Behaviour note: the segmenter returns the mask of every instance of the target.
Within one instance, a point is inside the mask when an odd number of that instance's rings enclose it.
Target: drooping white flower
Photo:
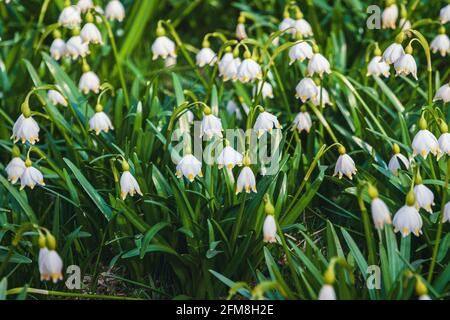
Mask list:
[[[331,73],[331,69],[329,61],[322,55],[317,52],[313,54],[313,55],[309,61],[307,69],[308,71],[308,77],[312,77],[316,72],[321,78],[325,72],[325,74],[329,74]]]
[[[59,105],[58,104],[63,106],[66,107],[68,106],[68,102],[67,101],[64,97],[59,91],[51,89],[52,90],[48,90],[47,95],[48,100],[53,104],[55,105]]]
[[[241,82],[246,83],[250,81],[252,81],[256,79],[261,80],[262,78],[262,73],[261,66],[250,57],[250,53],[248,52],[247,51],[243,58],[245,58],[239,66],[237,74],[237,77]]]
[[[25,169],[20,177],[20,181],[21,185],[20,190],[22,190],[27,186],[31,188],[32,189],[34,189],[35,185],[38,184],[42,186],[45,186],[43,174],[37,169],[33,167],[32,168],[32,163],[28,158],[25,162]]]
[[[44,256],[43,261],[43,265],[45,270],[49,275],[54,283],[57,283],[58,280],[62,280],[63,279],[62,270],[63,264],[62,260],[59,255],[55,250],[48,250],[48,251]]]
[[[161,57],[165,59],[170,56],[171,57],[176,58],[177,56],[175,50],[175,43],[167,37],[165,36],[158,36],[152,45],[153,60],[155,60],[159,57]]]
[[[278,29],[281,31],[286,31],[286,33],[293,35],[295,35],[296,31],[295,26],[295,20],[289,17],[285,17],[281,22]]]
[[[404,18],[401,18],[399,22],[399,26],[400,26],[402,31],[407,31],[405,32],[409,33],[407,30],[411,29],[412,26],[410,21]]]
[[[403,154],[399,153],[395,153],[390,160],[388,164],[388,167],[391,173],[397,176],[398,175],[398,171],[401,167],[400,161],[404,165],[406,169],[409,169],[410,163],[410,162]]]
[[[64,27],[71,29],[78,28],[81,22],[81,20],[80,9],[76,6],[72,5],[72,6],[65,7],[60,14],[58,21],[58,23],[62,25]]]
[[[312,99],[312,102],[317,106],[321,105],[320,104],[320,101],[322,101],[322,107],[324,107],[327,105],[332,105],[332,103],[331,103],[328,91],[324,88],[320,88],[322,87],[319,85],[317,87],[317,91],[318,93],[316,99]]]
[[[83,73],[80,79],[79,84],[79,90],[83,92],[84,94],[88,94],[91,91],[97,94],[100,90],[100,80],[97,75],[93,72],[92,71],[88,71],[84,73]]]
[[[384,201],[379,198],[375,198],[372,200],[371,207],[372,217],[374,222],[375,228],[379,229],[383,229],[385,224],[391,224],[391,216],[388,208]]]
[[[440,10],[440,17],[441,23],[445,24],[446,23],[449,21],[450,21],[450,4],[448,4]]]
[[[442,33],[436,36],[432,41],[430,45],[430,49],[431,49],[433,53],[435,53],[439,51],[442,57],[445,57],[450,51],[450,41],[449,37],[445,34],[445,30],[444,28],[444,33]]]
[[[403,55],[395,61],[394,66],[394,67],[396,71],[396,76],[403,75],[408,76],[406,75],[412,74],[415,79],[418,80],[417,75],[417,66],[416,62],[414,58],[411,54],[412,53],[412,49],[409,45],[406,50],[406,54]]]
[[[393,222],[395,232],[401,232],[402,236],[405,237],[412,233],[417,236],[418,236],[422,233],[421,229],[423,224],[422,219],[415,206],[415,202],[414,195],[408,195],[411,199],[401,208],[397,212],[394,217]]]
[[[177,63],[177,58],[176,58],[169,56],[164,60],[164,65],[167,69],[168,68],[175,66]]]
[[[206,111],[202,120],[201,127],[201,133],[200,137],[203,137],[205,134],[208,139],[209,139],[214,136],[222,137],[222,133],[223,129],[222,127],[221,120],[217,117],[210,113],[210,111],[207,113]]]
[[[107,5],[105,9],[105,15],[108,20],[116,20],[120,22],[124,20],[125,16],[125,10],[122,4],[119,0],[111,0]]]
[[[290,60],[289,65],[291,65],[297,60],[301,61],[302,62],[306,59],[311,59],[314,53],[313,52],[312,48],[307,42],[303,41],[296,44],[290,48],[289,52],[289,56]]]
[[[433,101],[437,101],[441,100],[445,103],[449,102],[450,100],[450,87],[449,82],[438,89],[433,99]]]
[[[202,177],[203,175],[201,169],[202,163],[194,156],[190,154],[187,154],[179,161],[176,167],[176,176],[179,178],[185,177],[191,182],[193,182],[196,176]]]
[[[312,79],[308,77],[307,77],[305,78],[304,78],[297,84],[296,89],[296,98],[300,98],[303,103],[307,101],[309,99],[311,99],[311,101],[315,102],[319,94],[318,89],[316,85]]]
[[[399,11],[397,6],[395,3],[388,6],[383,10],[382,15],[382,26],[384,29],[388,28],[395,29],[396,27],[396,21],[398,17],[399,13]]]
[[[85,13],[91,9],[93,9],[95,7],[93,1],[91,0],[79,0],[76,6],[77,6],[82,13]]]
[[[66,46],[66,54],[70,56],[73,60],[75,60],[80,57],[86,57],[87,54],[89,54],[89,48],[88,43],[84,43],[80,36],[73,36],[67,41]]]
[[[103,43],[102,36],[96,25],[92,23],[86,23],[83,27],[80,32],[80,36],[84,44],[85,43],[99,44],[102,45]]]
[[[418,208],[422,208],[426,210],[427,212],[432,213],[432,207],[434,204],[434,196],[432,192],[429,188],[422,184],[418,184],[414,186],[414,192],[416,200],[417,206]]]
[[[257,86],[253,87],[252,93],[255,98],[259,93],[261,91],[262,96],[265,100],[265,98],[273,99],[274,97],[273,93],[273,89],[272,85],[268,82],[266,81],[264,82],[260,81]]]
[[[90,130],[95,131],[96,135],[98,135],[103,131],[107,133],[110,131],[108,130],[113,130],[114,128],[111,122],[111,121],[105,112],[103,112],[103,108],[101,105],[97,105],[96,107],[95,114],[90,118],[89,123]]]
[[[276,237],[277,229],[275,219],[273,215],[269,214],[270,215],[267,215],[263,225],[263,232],[264,242],[269,243],[275,243],[276,241]]]
[[[57,60],[57,61],[64,57],[67,53],[66,48],[66,44],[62,39],[58,38],[55,38],[50,47],[50,53],[53,59]]]
[[[438,155],[440,151],[438,142],[435,136],[431,132],[426,129],[426,121],[424,126],[420,126],[420,129],[415,136],[412,143],[413,156],[420,154],[425,160],[430,152],[434,155]]]
[[[273,128],[281,129],[282,127],[277,118],[277,117],[268,112],[264,111],[258,115],[253,128],[257,133],[258,138],[259,138],[266,132],[272,133]]]
[[[383,53],[383,57],[382,55],[383,61],[384,61],[389,65],[395,63],[399,58],[405,54],[404,50],[401,44],[396,42],[387,47],[386,49]]]
[[[143,195],[140,189],[139,185],[137,181],[134,177],[129,171],[130,170],[124,170],[124,171],[121,176],[120,181],[121,196],[122,200],[125,200],[128,194],[132,197],[137,193],[138,194],[142,196]],[[124,164],[127,166],[123,168],[125,169],[129,169],[129,168],[128,164]]]
[[[296,34],[297,33],[300,33],[302,36],[306,38],[307,37],[313,36],[313,32],[311,26],[305,19],[301,18],[296,20],[295,21],[295,25],[294,25]]]
[[[236,190],[236,194],[238,194],[243,191],[244,189],[246,193],[250,193],[252,191],[257,194],[256,184],[256,180],[253,172],[249,166],[245,165],[241,171],[237,180]],[[244,165],[245,163],[245,158],[244,160]]]
[[[381,56],[374,56],[370,62],[369,63],[367,69],[368,69],[367,74],[367,76],[375,75],[378,76],[382,75],[386,77],[386,78],[389,77],[390,73],[390,68],[388,64],[383,60]]]
[[[321,289],[319,293],[318,300],[336,300],[336,294],[334,289],[332,285],[328,284],[324,284]]]
[[[227,112],[233,115],[234,113],[235,115],[237,120],[242,120],[243,117],[242,114],[241,110],[235,101],[231,100],[229,101],[228,102],[226,108]],[[248,114],[249,110],[249,108],[246,104],[242,104],[242,108],[244,109],[245,114]]]
[[[230,170],[234,168],[234,166],[239,165],[237,166],[242,166],[243,159],[243,155],[228,145],[226,145],[217,158],[217,161],[219,169],[225,167]]]
[[[357,171],[355,164],[353,160],[346,152],[345,148],[342,145],[339,149],[340,156],[339,157],[336,164],[333,176],[339,175],[338,176],[340,180],[344,175],[347,176],[351,181],[352,179],[352,175],[355,175]]]
[[[308,112],[305,111],[301,111],[303,112],[298,113],[293,122],[293,126],[292,130],[297,129],[300,134],[303,130],[309,133],[312,126],[312,121],[310,116]]]
[[[444,207],[444,213],[443,222],[450,222],[450,202],[447,202],[445,206]]]
[[[212,66],[216,63],[217,59],[217,55],[215,53],[211,48],[207,47],[204,47],[197,53],[196,58],[196,63],[199,67],[203,67],[206,65]]]
[[[223,77],[223,81],[233,80],[233,81],[237,79],[237,75],[239,67],[241,63],[241,62],[240,58],[234,58],[234,57],[233,53],[229,52],[224,54],[224,55],[220,61],[218,67],[219,71],[219,75]]]
[[[42,281],[46,281],[50,280],[50,274],[45,265],[46,257],[49,251],[46,247],[42,247],[41,249],[40,247],[38,258],[38,265],[40,276],[40,280]]]
[[[39,140],[39,131],[40,129],[38,123],[30,116],[27,117],[21,114],[13,126],[11,140],[12,138],[15,144],[19,139],[23,143],[28,142],[33,145]]]
[[[8,181],[9,181],[13,184],[15,184],[22,175],[25,169],[26,169],[25,162],[19,157],[21,156],[16,156],[11,159],[11,160],[6,167],[5,170],[8,176]]]
[[[236,27],[236,38],[239,40],[243,40],[247,38],[248,37],[245,29],[245,25],[242,23],[238,23]]]
[[[439,153],[438,159],[442,157],[444,155],[450,156],[450,134],[447,132],[443,132],[445,133],[442,133],[438,140],[438,142],[440,150],[440,155]]]

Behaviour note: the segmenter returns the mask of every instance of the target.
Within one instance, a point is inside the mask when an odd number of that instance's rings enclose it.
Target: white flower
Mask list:
[[[431,49],[433,53],[435,53],[439,51],[442,57],[445,57],[450,51],[450,40],[448,36],[444,33],[445,34],[440,34],[435,37],[432,41],[430,45],[430,49]]]
[[[95,131],[96,135],[98,135],[103,131],[107,133],[109,130],[113,130],[114,129],[110,119],[109,118],[105,112],[103,112],[103,108],[102,107],[98,105],[96,108],[96,112],[91,118],[89,121],[89,126],[92,131]]]
[[[384,51],[382,58],[388,65],[395,63],[399,58],[405,54],[404,50],[401,44],[400,44],[396,42],[392,44]]]
[[[423,233],[421,230],[423,222],[421,217],[414,205],[408,206],[410,205],[405,205],[397,211],[395,215],[393,220],[393,224],[395,228],[395,232],[400,231],[403,237],[405,237],[412,233],[417,236]]]
[[[80,9],[76,6],[72,5],[64,8],[59,17],[58,22],[60,24],[64,27],[71,29],[76,28],[78,28],[81,22]]]
[[[374,222],[375,228],[379,229],[383,229],[385,224],[391,224],[391,216],[388,208],[384,201],[379,198],[374,198],[372,201],[371,205],[372,217]]]
[[[395,29],[396,27],[396,21],[398,17],[399,11],[398,13],[398,8],[396,4],[392,4],[384,9],[382,13],[382,27],[386,29],[387,28]]]
[[[217,158],[217,163],[220,170],[223,166],[230,170],[234,168],[235,165],[241,166],[243,161],[243,155],[241,154],[230,146],[226,145],[224,149],[222,151]]]
[[[80,36],[73,36],[67,41],[66,46],[66,54],[70,56],[73,60],[77,59],[79,57],[85,57],[89,52],[89,48],[88,43],[84,43]]]
[[[264,242],[269,243],[275,243],[276,241],[276,237],[277,229],[275,219],[273,215],[269,214],[268,216],[267,214],[265,221],[264,220],[263,230]]]
[[[314,75],[316,73],[318,73],[321,78],[324,73],[329,74],[331,73],[330,64],[328,60],[322,55],[319,53],[314,53],[309,62],[307,67],[308,71],[308,76],[310,77]]]
[[[339,157],[336,164],[333,176],[339,175],[338,176],[340,180],[344,174],[346,176],[351,180],[352,179],[352,175],[356,174],[357,170],[355,166],[355,164],[353,160],[346,152],[345,148],[341,146],[339,149],[340,156]]]
[[[190,154],[188,154],[183,157],[178,163],[176,167],[176,176],[179,178],[185,177],[191,182],[193,182],[196,176],[202,177],[203,175],[201,169],[202,163],[194,156]]]
[[[43,267],[44,269],[52,279],[53,283],[55,283],[59,280],[63,280],[62,271],[63,264],[62,260],[58,254],[55,250],[48,250],[48,252],[44,254],[43,261]],[[41,276],[42,278],[42,273]]]
[[[243,191],[244,189],[246,193],[250,193],[252,191],[256,193],[257,193],[255,176],[254,176],[253,172],[249,166],[244,166],[244,167],[241,171],[239,176],[237,180],[236,193],[237,194],[238,194]]]
[[[447,132],[443,133],[442,133],[438,140],[438,142],[440,149],[440,153],[438,157],[438,158],[443,157],[441,156],[445,154],[449,156],[450,156],[450,134]]]
[[[401,30],[403,31],[407,31],[407,30],[411,29],[412,25],[411,25],[410,21],[404,18],[401,18],[399,22],[399,26],[401,26]],[[408,31],[407,33],[409,33]]]
[[[76,6],[77,6],[82,13],[85,13],[91,9],[95,8],[92,0],[79,0]]]
[[[425,295],[421,295],[418,299],[418,300],[423,301],[425,301],[432,300],[430,296],[426,294]]]
[[[304,19],[302,18],[303,19],[298,19],[295,21],[295,25],[294,25],[296,33],[300,33],[303,37],[306,37],[313,36],[313,32],[311,27],[309,23]]]
[[[236,36],[238,40],[242,40],[247,38],[247,34],[245,29],[245,25],[242,23],[238,23],[236,27]]]
[[[316,85],[312,79],[307,77],[308,78],[303,78],[298,84],[296,87],[296,98],[300,98],[304,104],[309,98],[310,99],[314,102],[315,102],[319,93]]]
[[[152,45],[153,60],[155,60],[159,57],[161,57],[165,59],[170,56],[176,58],[177,56],[175,50],[175,43],[167,37],[165,36],[158,36]]]
[[[312,48],[307,42],[303,41],[301,42],[296,44],[290,48],[289,52],[289,56],[290,60],[289,65],[293,64],[297,59],[301,62],[302,62],[306,59],[311,59],[314,53],[313,52]]]
[[[241,120],[242,120],[242,114],[241,110],[235,101],[231,100],[229,101],[228,102],[226,108],[228,113],[237,115],[236,116],[236,119]],[[244,111],[247,115],[249,111],[249,107],[245,104],[242,104]]]
[[[127,170],[122,173],[120,180],[120,184],[121,194],[122,200],[125,200],[128,194],[133,197],[136,193],[142,196],[143,195],[140,189],[139,185],[137,181],[131,173]]]
[[[253,130],[257,131],[258,138],[259,138],[266,132],[272,133],[272,131],[274,127],[280,129],[281,129],[281,125],[277,119],[277,117],[265,111],[262,111],[258,116],[258,117],[255,122]]]
[[[202,120],[201,127],[201,133],[200,138],[204,135],[209,139],[214,136],[222,137],[222,133],[223,129],[222,127],[221,120],[217,117],[211,114],[205,114]]]
[[[282,31],[286,31],[286,33],[293,35],[295,35],[296,31],[295,26],[295,20],[289,17],[285,17],[281,22],[279,25],[279,30]]]
[[[84,43],[103,44],[102,36],[96,25],[92,23],[86,23],[81,30],[80,35],[81,38],[83,42]]]
[[[121,2],[117,0],[111,0],[107,5],[105,9],[105,15],[108,20],[116,20],[120,22],[125,18],[125,10]]]
[[[97,75],[93,72],[92,71],[88,71],[88,72],[83,73],[80,79],[79,84],[79,90],[83,92],[84,94],[88,94],[91,91],[97,94],[100,90],[100,80]]]
[[[429,188],[422,184],[416,184],[414,188],[414,192],[417,203],[417,207],[425,209],[427,212],[432,213],[432,207],[434,204],[434,196],[432,192]]]
[[[318,300],[336,300],[336,294],[334,289],[332,285],[328,284],[324,284],[321,289],[319,293]]]
[[[448,23],[446,22],[450,21],[450,4],[448,4],[440,10],[440,19],[443,24]]]
[[[434,97],[433,101],[436,101],[441,100],[445,103],[449,102],[450,100],[450,85],[447,83],[438,89]]]
[[[6,167],[5,170],[8,176],[8,181],[11,181],[12,184],[15,184],[22,175],[25,169],[26,169],[25,163],[19,156],[17,157],[13,157]]]
[[[58,38],[55,38],[50,47],[50,53],[53,59],[58,60],[67,55],[66,47],[66,44],[62,39]]]
[[[233,80],[233,81],[237,79],[238,70],[241,63],[241,62],[240,58],[234,58],[233,54],[231,53],[226,53],[222,58],[218,65],[219,71],[219,75],[223,77],[223,81]]]
[[[429,131],[424,129],[418,131],[414,138],[412,144],[413,154],[414,158],[419,153],[425,160],[430,152],[434,155],[438,155],[440,150],[438,142],[435,136]]]
[[[397,176],[398,175],[398,171],[401,167],[399,160],[402,162],[406,169],[409,169],[410,163],[408,159],[403,155],[400,153],[395,153],[390,160],[388,164],[388,167],[391,173]]]
[[[445,206],[444,207],[444,213],[443,222],[448,222],[446,221],[450,222],[450,202],[447,202]]]
[[[196,63],[199,67],[203,67],[206,65],[212,66],[216,63],[217,59],[217,57],[214,51],[208,47],[204,47],[197,53],[196,58]]]
[[[418,80],[417,75],[417,67],[416,62],[414,58],[411,54],[406,53],[396,60],[394,64],[394,67],[396,71],[396,76],[402,75],[402,74],[406,76],[410,74],[412,74],[415,79]]]
[[[242,82],[244,83],[255,80],[256,79],[261,80],[262,76],[261,66],[250,57],[247,56],[242,62],[239,66],[237,74],[237,78]]]
[[[324,107],[327,105],[332,105],[332,103],[331,103],[328,91],[324,88],[321,88],[320,84],[318,87],[317,85],[317,92],[318,90],[317,98],[312,100],[313,103],[317,106],[319,106],[320,102],[321,99],[322,101],[322,107]]]
[[[56,105],[61,105],[65,107],[67,107],[68,103],[66,99],[64,97],[59,91],[51,89],[47,93],[48,100],[53,104]]]
[[[389,65],[384,61],[383,61],[381,56],[375,56],[369,63],[367,69],[368,69],[367,76],[375,75],[378,76],[383,75],[387,78],[390,74],[389,68],[390,69]]]
[[[39,170],[33,167],[32,168],[32,163],[28,158],[25,162],[25,169],[20,177],[20,181],[21,185],[20,190],[24,189],[27,186],[34,190],[35,185],[38,184],[42,186],[45,186],[43,175]]]
[[[268,82],[267,81],[265,82],[260,81],[257,86],[254,87],[252,91],[254,97],[256,97],[259,93],[261,91],[262,96],[265,100],[265,98],[273,99],[274,97],[273,93],[273,89],[272,85]]]
[[[177,58],[169,56],[164,60],[164,66],[167,68],[169,68],[176,65],[177,63]]]
[[[40,129],[38,124],[31,116],[27,117],[21,114],[15,123],[12,130],[13,132],[11,139],[13,139],[14,143],[20,140],[24,143],[27,141],[33,145],[39,140],[39,131]]]
[[[308,133],[309,133],[312,126],[312,121],[310,116],[308,112],[302,112],[298,113],[294,120],[292,130],[297,129],[299,133],[303,131],[304,130]]]
[[[40,248],[38,258],[38,264],[40,275],[40,280],[43,281],[45,280],[46,281],[50,280],[50,275],[45,265],[46,257],[49,251],[46,247],[42,247],[44,248]]]

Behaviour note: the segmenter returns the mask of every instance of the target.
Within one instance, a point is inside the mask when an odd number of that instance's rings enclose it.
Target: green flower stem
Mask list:
[[[6,295],[15,295],[19,294],[24,291],[28,293],[44,295],[49,296],[55,296],[68,297],[88,299],[95,299],[116,300],[142,300],[144,299],[136,298],[118,296],[114,296],[100,295],[91,294],[73,293],[57,291],[37,289],[35,288],[29,288],[21,287],[17,288],[11,289],[6,292]]]
[[[244,214],[246,199],[247,195],[245,192],[242,200],[241,205],[237,218],[236,222],[233,227],[232,234],[231,243],[235,244],[236,246],[236,241],[241,227],[242,219]]]
[[[374,265],[376,264],[375,247],[373,241],[373,235],[371,231],[370,224],[369,216],[365,205],[363,200],[362,195],[363,188],[365,184],[360,184],[358,187],[358,194],[357,192],[358,204],[359,206],[361,211],[364,228],[365,235],[367,243],[368,250],[369,256],[368,261],[369,259],[369,264]]]
[[[320,122],[327,131],[334,142],[335,143],[339,143],[331,127],[326,120],[323,115],[312,102],[310,105],[310,106],[313,111],[319,120]]]

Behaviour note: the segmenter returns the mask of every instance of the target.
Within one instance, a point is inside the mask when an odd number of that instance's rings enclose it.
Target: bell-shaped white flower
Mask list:
[[[66,56],[67,53],[66,48],[66,44],[62,39],[58,38],[55,38],[50,47],[50,53],[53,59],[57,60],[57,61]]]
[[[401,232],[402,236],[405,237],[412,233],[417,236],[423,233],[421,229],[423,224],[422,219],[420,215],[415,206],[415,197],[413,192],[409,192],[407,196],[407,200],[405,205],[397,211],[393,219],[393,223],[395,232]]]
[[[111,0],[107,5],[105,9],[105,15],[108,20],[116,20],[120,22],[124,20],[125,16],[125,11],[124,7],[120,1],[118,0]]]
[[[433,99],[433,101],[437,101],[441,100],[445,103],[449,102],[450,100],[450,87],[449,82],[438,89]]]
[[[37,169],[33,167],[32,168],[32,163],[30,159],[25,160],[25,169],[20,177],[20,181],[21,185],[20,190],[24,189],[27,186],[31,188],[33,190],[36,184],[43,186],[45,186],[43,174]]]
[[[80,36],[83,42],[86,43],[98,44],[102,45],[103,43],[102,36],[96,25],[92,23],[86,23],[83,27],[80,32]]]
[[[450,41],[449,37],[445,34],[445,28],[441,26],[440,34],[435,37],[430,44],[430,49],[431,49],[433,53],[440,52],[441,56],[444,57],[450,52]]]
[[[312,126],[312,121],[310,116],[308,112],[305,111],[301,111],[303,112],[298,113],[293,122],[293,126],[292,130],[297,129],[300,134],[303,130],[309,133]]]
[[[278,31],[286,31],[286,33],[293,35],[295,35],[296,31],[295,26],[295,20],[289,17],[289,16],[285,16],[279,25],[278,29],[280,30]]]
[[[63,278],[62,272],[63,264],[62,260],[59,255],[55,250],[48,250],[44,257],[43,264],[45,270],[49,275],[54,283],[57,283],[58,280],[62,280]]]
[[[413,56],[412,55],[412,48],[409,44],[405,51],[406,53],[396,60],[394,64],[394,67],[396,71],[396,76],[403,75],[408,76],[406,75],[412,74],[415,79],[418,80],[417,75],[417,65],[415,60]]]
[[[164,60],[164,65],[167,69],[168,68],[175,66],[177,63],[177,58],[176,58],[169,56]]]
[[[66,46],[66,54],[69,56],[74,60],[78,59],[80,57],[86,57],[89,52],[89,48],[88,43],[84,43],[80,36],[73,36],[67,41]]]
[[[31,115],[27,115],[21,114],[13,126],[11,140],[12,138],[15,144],[17,141],[21,140],[22,143],[28,142],[33,145],[39,141],[39,133],[40,129],[38,123],[33,119]]]
[[[79,84],[79,90],[85,94],[87,94],[91,91],[97,94],[99,93],[100,89],[100,80],[97,75],[93,72],[92,71],[88,71],[83,73],[80,79]]]
[[[395,3],[388,6],[383,10],[382,15],[382,27],[385,29],[389,28],[392,29],[396,29],[396,23],[399,13],[399,12],[397,5]]]
[[[435,203],[434,202],[434,196],[432,192],[428,187],[421,183],[419,183],[415,185],[413,190],[415,195],[416,200],[416,204],[418,208],[422,208],[427,211],[427,212],[432,213],[432,207]]]
[[[255,61],[251,58],[251,54],[247,51],[244,55],[244,59],[245,58],[239,66],[237,74],[237,77],[241,82],[246,83],[250,81],[252,81],[256,79],[261,80],[262,78],[262,73],[261,66]]]
[[[221,152],[217,158],[217,161],[219,169],[225,167],[230,170],[234,168],[234,166],[239,165],[237,166],[242,166],[243,159],[243,155],[231,147],[227,140],[225,148],[221,151]]]
[[[95,111],[96,111],[89,121],[89,124],[90,130],[95,131],[96,135],[98,135],[103,131],[107,133],[110,131],[108,130],[113,130],[114,128],[111,122],[111,121],[105,112],[103,112],[103,106],[99,104],[96,107]]]
[[[312,48],[307,42],[303,41],[296,44],[290,48],[289,52],[289,56],[290,60],[289,65],[291,65],[297,60],[301,61],[302,62],[306,59],[311,59],[314,53]]]
[[[374,200],[373,198],[371,205],[372,217],[374,222],[375,228],[379,229],[383,229],[385,224],[391,224],[391,216],[388,208],[384,201],[379,198],[375,198]]]
[[[211,111],[208,106],[208,108],[205,108],[205,114],[202,120],[201,125],[201,133],[200,137],[203,137],[205,134],[208,139],[209,139],[213,137],[214,136],[222,137],[222,133],[223,129],[222,127],[221,120],[217,117],[212,114],[211,115]]]
[[[276,241],[276,237],[277,229],[275,219],[273,215],[272,214],[268,214],[264,222],[263,227],[263,232],[264,242],[269,243],[275,243]]]
[[[444,207],[444,213],[443,222],[450,222],[450,202],[447,202],[445,206]]]
[[[328,91],[324,88],[320,88],[322,87],[319,85],[317,87],[317,91],[318,93],[316,99],[312,99],[312,102],[317,106],[321,105],[320,104],[320,101],[322,101],[322,107],[324,107],[327,105],[332,105],[332,103],[331,103]]]
[[[391,173],[397,176],[398,175],[398,171],[401,167],[401,163],[406,167],[404,168],[409,169],[410,163],[408,159],[403,155],[401,153],[397,153],[393,155],[388,164],[388,167]]]
[[[25,162],[19,157],[21,156],[14,156],[8,164],[5,169],[6,172],[8,176],[8,181],[9,181],[13,184],[15,184],[22,175],[25,169],[26,169]]]
[[[370,62],[369,63],[367,68],[368,70],[366,75],[369,76],[374,75],[378,76],[382,75],[388,78],[390,74],[390,68],[388,64],[383,60],[381,56],[374,56]]]
[[[409,34],[408,30],[412,28],[412,25],[410,21],[404,18],[401,18],[399,22],[399,26],[401,27],[401,30],[407,32]]]
[[[77,6],[71,5],[73,6],[68,6],[64,8],[59,17],[58,22],[60,24],[64,27],[71,29],[78,28],[81,22],[81,19],[80,10]]]
[[[245,165],[241,171],[237,180],[236,190],[236,194],[238,194],[243,191],[244,189],[246,193],[250,193],[252,191],[257,194],[256,184],[256,180],[253,172],[249,166],[250,166],[250,159],[246,156],[245,156],[243,161]]]
[[[202,177],[203,175],[201,169],[202,164],[196,157],[191,154],[187,154],[179,161],[176,167],[176,175],[178,178],[182,178],[183,176],[189,180],[191,182],[193,182],[196,176]]]
[[[319,293],[318,300],[336,300],[336,294],[334,289],[332,285],[328,284],[324,284],[321,289]]]
[[[336,164],[333,176],[339,175],[338,176],[340,180],[344,175],[347,176],[351,181],[352,179],[352,175],[355,175],[357,171],[355,164],[352,158],[346,153],[346,149],[342,146],[340,146],[339,149],[340,156],[339,157]]]
[[[197,53],[196,58],[196,63],[199,67],[203,67],[206,65],[212,66],[216,63],[217,59],[217,55],[216,54],[208,45],[207,47],[204,47]]]
[[[450,4],[448,4],[440,10],[440,19],[442,24],[444,24],[450,21]]]
[[[396,42],[387,47],[383,54],[382,58],[384,62],[385,62],[389,65],[395,63],[399,58],[405,54],[404,50],[401,44]]]
[[[158,36],[152,45],[153,60],[155,60],[159,57],[165,59],[170,56],[176,58],[177,56],[175,50],[175,43],[167,37],[163,35],[164,36]]]
[[[259,93],[261,91],[262,96],[265,100],[267,98],[272,99],[274,98],[273,89],[272,85],[268,82],[266,81],[264,82],[260,81],[257,86],[253,87],[252,93],[255,98]]]
[[[233,80],[234,82],[237,78],[237,76],[239,68],[241,62],[240,58],[234,58],[234,57],[232,53],[226,53],[222,58],[220,62],[218,67],[219,69],[219,75],[223,77],[223,81]]]
[[[316,72],[321,78],[325,72],[325,74],[329,74],[331,73],[331,69],[329,61],[322,55],[319,53],[317,47],[315,51],[315,52],[309,61],[307,69],[308,77],[312,77]]]
[[[419,122],[419,127],[420,129],[415,136],[412,142],[413,156],[420,154],[425,160],[430,152],[435,156],[439,154],[440,152],[439,144],[435,136],[431,132],[427,130],[427,124],[425,119],[421,118]]]
[[[77,4],[76,5],[82,13],[85,13],[91,9],[93,9],[95,6],[92,0],[79,0]]]
[[[231,100],[229,101],[228,102],[226,108],[228,113],[232,115],[235,115],[237,120],[242,120],[243,117],[242,114],[241,110],[235,101]],[[246,115],[249,111],[249,108],[246,104],[242,104],[242,107]]]
[[[50,274],[46,267],[45,263],[46,259],[46,255],[47,255],[49,251],[46,247],[42,247],[41,249],[40,247],[38,258],[38,265],[40,276],[40,280],[42,281],[46,281],[50,280]]]
[[[47,97],[50,102],[55,105],[61,105],[65,107],[69,106],[67,101],[64,97],[59,91],[51,89],[52,90],[48,90],[47,95]]]
[[[438,158],[439,159],[444,155],[450,156],[450,134],[446,131],[442,133],[438,140],[440,151]],[[446,124],[445,127],[447,128]]]
[[[281,129],[282,127],[277,118],[277,117],[268,112],[264,111],[262,111],[258,116],[256,120],[253,128],[257,133],[258,138],[259,138],[266,132],[272,133],[273,128]]]
[[[243,40],[247,38],[248,37],[245,28],[245,24],[241,23],[238,23],[236,27],[236,38],[239,40]]]
[[[122,166],[123,170],[124,170],[121,176],[120,181],[121,196],[122,200],[125,200],[128,194],[132,197],[136,194],[143,195],[140,189],[138,182],[130,172],[128,163],[124,160],[123,159]]]
[[[316,85],[312,79],[308,77],[304,78],[297,84],[296,89],[296,95],[295,93],[296,98],[300,98],[303,103],[305,102],[309,99],[311,99],[311,101],[316,102],[319,93]]]
[[[307,37],[313,36],[313,32],[311,26],[305,19],[301,18],[295,20],[295,25],[294,25],[296,33],[300,33],[302,36],[306,38]]]

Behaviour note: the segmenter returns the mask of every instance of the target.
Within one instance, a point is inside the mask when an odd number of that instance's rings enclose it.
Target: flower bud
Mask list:
[[[422,130],[426,130],[427,128],[427,122],[423,116],[422,116],[419,121],[419,129]]]
[[[44,235],[40,235],[38,239],[38,244],[40,249],[42,249],[46,247],[46,237]]]
[[[448,126],[445,122],[444,120],[442,121],[441,122],[440,127],[441,133],[447,133],[448,131]]]

